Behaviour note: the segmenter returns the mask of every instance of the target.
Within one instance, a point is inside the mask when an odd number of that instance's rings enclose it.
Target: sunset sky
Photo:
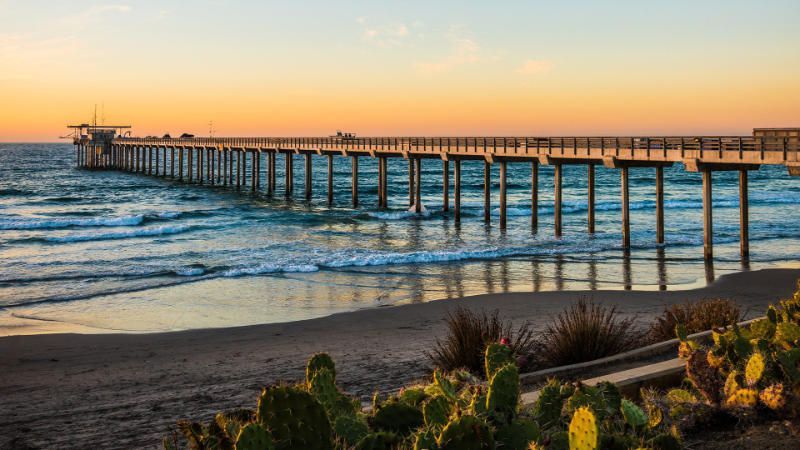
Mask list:
[[[211,0],[114,1],[0,0],[0,141],[54,141],[69,123],[90,121],[95,104],[107,123],[131,123],[137,135],[189,132],[208,136],[210,120],[217,135],[328,135],[339,129],[366,135],[520,135],[675,134],[748,134],[756,126],[800,126],[800,0],[621,1],[384,1],[233,1]]]

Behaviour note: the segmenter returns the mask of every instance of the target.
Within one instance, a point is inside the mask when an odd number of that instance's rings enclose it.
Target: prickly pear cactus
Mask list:
[[[495,439],[502,449],[517,450],[525,450],[529,447],[530,443],[538,441],[541,437],[539,427],[535,421],[518,419],[508,424],[502,426],[498,428],[495,435]]]
[[[436,433],[429,429],[423,429],[414,434],[413,445],[413,450],[438,450],[438,445],[436,441]]]
[[[487,380],[491,380],[495,373],[507,364],[515,363],[511,348],[507,345],[496,343],[489,343],[485,350],[485,375]]]
[[[495,448],[494,441],[490,428],[483,420],[475,416],[469,415],[464,415],[450,421],[443,429],[437,441],[438,446],[440,450],[492,450]]]
[[[367,435],[358,442],[354,448],[354,450],[391,450],[398,441],[398,439],[396,435],[392,433],[382,432],[377,432],[375,433],[371,433]]]
[[[336,386],[334,380],[333,375],[327,367],[322,367],[313,373],[308,386],[309,391],[323,406],[331,419],[343,415],[354,415],[359,408],[357,402],[340,392]]]
[[[697,390],[702,394],[709,403],[718,404],[720,400],[720,392],[723,384],[720,375],[715,368],[708,364],[706,353],[705,351],[694,351],[686,361],[686,372],[689,379]]]
[[[344,415],[336,418],[333,424],[333,429],[336,436],[343,440],[346,445],[353,446],[358,443],[361,439],[369,433],[369,429],[365,420],[361,417]]]
[[[748,386],[755,386],[761,379],[764,373],[765,367],[765,361],[761,353],[756,352],[751,355],[746,364],[745,369],[745,379]]]
[[[215,417],[215,421],[218,425],[233,442],[239,434],[240,429],[245,425],[253,420],[254,412],[247,409],[238,409],[234,410],[217,413]]]
[[[552,379],[540,390],[540,394],[534,406],[533,414],[537,421],[545,428],[547,428],[557,423],[560,418],[564,402],[562,395],[562,389],[560,384],[556,379]]]
[[[598,442],[599,432],[596,418],[593,412],[587,407],[581,407],[576,410],[569,425],[569,448],[572,450],[594,450],[598,448]]]
[[[335,365],[331,357],[326,353],[317,353],[312,356],[307,363],[306,372],[306,381],[310,388],[311,379],[318,370],[325,368],[330,371],[334,382],[335,384],[336,374]]]
[[[400,401],[409,405],[417,407],[428,397],[424,387],[410,387],[406,388],[402,388],[398,395]]]
[[[515,364],[507,364],[496,372],[489,382],[486,409],[495,420],[504,423],[510,422],[516,415],[520,396],[519,377],[518,369]]]
[[[774,337],[775,343],[787,349],[789,349],[796,345],[797,341],[800,340],[800,325],[792,322],[782,322],[777,325],[775,335]]]
[[[374,428],[383,431],[387,431],[402,434],[406,434],[424,423],[423,413],[418,409],[396,400],[390,400],[378,406],[378,408],[368,420],[370,425]]]
[[[329,419],[322,405],[308,392],[290,386],[272,386],[264,389],[258,403],[256,421],[264,426],[270,431],[277,450],[288,450],[298,448],[313,450],[327,450],[332,448],[332,434]]]
[[[759,394],[759,398],[764,405],[770,409],[777,411],[781,410],[787,405],[787,393],[783,383],[776,383],[762,390]]]
[[[621,412],[626,423],[635,429],[643,427],[648,424],[648,417],[641,408],[640,408],[632,402],[626,399],[621,399]]]
[[[435,427],[443,427],[449,420],[451,405],[447,398],[441,395],[439,395],[429,399],[423,406],[423,413],[425,425],[430,428]]]
[[[457,401],[457,393],[455,388],[448,378],[446,377],[444,373],[437,369],[434,372],[434,384],[441,394],[448,398],[452,402]]]
[[[251,423],[242,427],[236,439],[235,450],[273,450],[275,447],[269,433],[265,427],[257,423]]]
[[[727,399],[725,406],[737,408],[751,408],[756,406],[758,399],[758,393],[755,389],[743,388],[737,390],[732,396]]]

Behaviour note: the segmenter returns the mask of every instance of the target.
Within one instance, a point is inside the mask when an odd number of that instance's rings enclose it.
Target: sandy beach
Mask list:
[[[375,389],[393,389],[426,375],[430,367],[424,353],[444,330],[443,316],[455,307],[499,309],[503,316],[518,321],[529,320],[539,329],[570,302],[584,296],[618,307],[625,315],[635,315],[644,325],[667,304],[712,297],[734,298],[751,316],[759,314],[768,303],[790,295],[800,274],[799,269],[769,269],[723,276],[711,285],[700,289],[664,291],[586,291],[494,294],[416,304],[365,310],[300,322],[155,334],[60,334],[0,337],[0,448],[124,448],[156,447],[175,421],[182,418],[210,419],[217,410],[253,406],[260,386],[277,381],[301,379],[307,357],[317,351],[327,351],[336,359],[340,384],[347,391],[367,398]]]

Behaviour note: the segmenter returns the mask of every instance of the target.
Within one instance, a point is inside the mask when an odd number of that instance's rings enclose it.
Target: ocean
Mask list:
[[[349,158],[335,158],[335,205],[326,206],[326,159],[315,157],[312,201],[303,200],[303,159],[294,158],[295,198],[287,201],[283,195],[283,156],[278,157],[277,195],[273,198],[220,186],[190,185],[173,180],[112,171],[76,170],[75,153],[71,144],[0,144],[0,335],[66,331],[93,332],[151,332],[303,320],[351,310],[499,292],[600,289],[681,289],[703,285],[724,273],[778,266],[797,266],[800,254],[800,178],[791,178],[784,167],[764,167],[750,174],[750,260],[744,263],[739,256],[738,172],[714,173],[714,265],[703,263],[701,177],[676,165],[665,170],[666,245],[656,246],[654,169],[630,169],[632,248],[628,256],[621,250],[620,172],[598,166],[596,176],[596,234],[586,233],[586,166],[564,166],[563,238],[553,238],[553,168],[540,165],[540,227],[533,233],[530,222],[530,163],[511,163],[508,174],[508,224],[505,232],[498,228],[499,168],[494,167],[492,225],[483,223],[483,162],[462,162],[462,223],[442,211],[441,161],[424,160],[422,195],[425,214],[408,213],[408,171],[405,159],[389,159],[389,209],[377,209],[377,160],[360,160],[359,208],[351,208]]]

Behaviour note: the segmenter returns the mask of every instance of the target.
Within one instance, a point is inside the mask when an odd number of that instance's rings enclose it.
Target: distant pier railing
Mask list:
[[[378,207],[388,208],[387,158],[398,157],[408,159],[409,206],[421,212],[421,167],[424,159],[442,160],[443,211],[450,210],[450,163],[453,163],[454,220],[461,220],[461,162],[467,160],[484,161],[484,221],[490,222],[491,198],[491,166],[497,163],[500,168],[499,227],[506,229],[506,185],[507,163],[531,163],[531,225],[535,230],[538,226],[539,164],[552,165],[554,169],[554,230],[557,237],[562,235],[562,165],[578,164],[587,166],[588,231],[593,234],[595,227],[595,165],[621,170],[622,236],[623,248],[630,249],[630,225],[628,183],[630,168],[655,168],[656,208],[656,243],[664,244],[664,213],[663,168],[677,162],[685,165],[687,171],[702,172],[703,188],[704,257],[713,258],[712,176],[713,171],[739,171],[741,251],[743,259],[749,256],[748,170],[757,170],[761,165],[783,165],[794,175],[800,175],[800,129],[756,129],[753,136],[511,137],[281,137],[157,138],[111,137],[98,131],[99,141],[90,131],[75,138],[78,167],[98,169],[115,169],[175,178],[192,182],[235,186],[236,190],[248,186],[248,157],[251,162],[249,166],[249,186],[252,193],[262,190],[262,158],[266,164],[264,192],[270,196],[276,193],[276,154],[285,154],[285,194],[290,197],[294,192],[293,155],[305,157],[305,198],[310,200],[312,193],[312,157],[327,157],[327,196],[329,204],[333,201],[333,158],[337,156],[352,158],[352,203],[358,207],[358,158],[365,157],[378,158]]]

